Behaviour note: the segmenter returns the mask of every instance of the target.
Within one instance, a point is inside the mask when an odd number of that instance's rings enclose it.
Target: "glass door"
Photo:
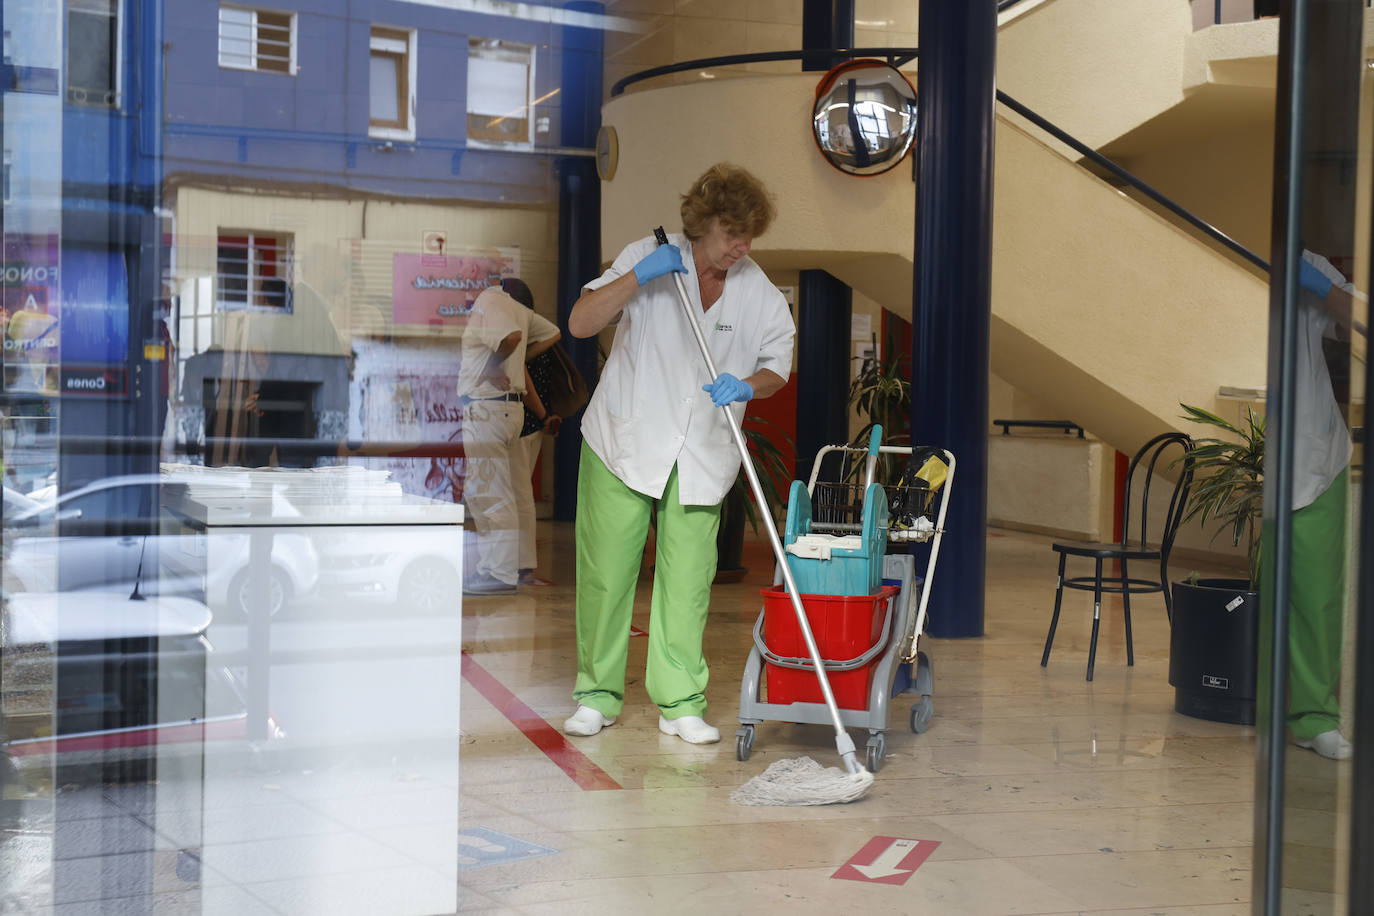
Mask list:
[[[1366,4],[1361,0],[1293,0],[1281,10],[1270,314],[1261,641],[1254,912],[1268,914],[1333,914],[1368,910],[1351,896],[1352,773],[1359,760],[1357,633],[1361,622],[1362,492],[1370,243],[1370,82],[1365,57]]]

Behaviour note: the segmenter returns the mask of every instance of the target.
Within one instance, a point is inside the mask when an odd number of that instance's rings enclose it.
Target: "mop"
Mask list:
[[[818,805],[853,802],[863,797],[873,785],[874,776],[858,762],[854,743],[845,730],[827,675],[795,582],[740,428],[735,422],[730,405],[720,406],[742,461],[742,465],[761,516],[785,583],[803,638],[816,671],[820,687],[836,733],[836,744],[845,768],[825,767],[808,757],[777,761],[731,794],[731,801],[741,805]],[[698,321],[682,274],[673,272],[681,310],[694,336],[712,383],[718,374]],[[658,246],[669,244],[665,231],[660,226],[654,233]]]

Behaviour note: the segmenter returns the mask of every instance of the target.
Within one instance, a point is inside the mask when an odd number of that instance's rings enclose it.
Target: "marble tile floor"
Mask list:
[[[831,729],[765,721],[749,762],[737,762],[734,743],[741,671],[772,564],[765,543],[751,544],[745,582],[716,586],[705,648],[712,671],[709,720],[723,731],[721,744],[697,748],[661,735],[642,683],[645,640],[632,638],[627,701],[621,720],[595,737],[568,741],[623,788],[585,792],[465,682],[459,821],[552,848],[558,853],[458,872],[463,912],[561,914],[744,912],[994,914],[1147,914],[1237,916],[1250,912],[1255,730],[1177,715],[1167,680],[1168,630],[1161,596],[1140,597],[1133,608],[1136,665],[1127,668],[1119,603],[1104,605],[1094,683],[1084,681],[1091,618],[1091,595],[1068,593],[1048,669],[1038,666],[1053,599],[1054,557],[1045,538],[998,530],[989,537],[984,639],[921,640],[934,670],[934,718],[924,735],[906,727],[911,696],[893,702],[886,761],[868,798],[852,805],[805,808],[742,808],[729,802],[729,792],[778,759],[808,755],[827,765],[839,765]],[[570,695],[575,666],[570,527],[549,524],[540,573],[556,583],[509,598],[465,601],[464,646],[469,655],[556,729],[574,707]],[[834,873],[876,836],[939,842],[939,846],[901,886],[841,879]],[[1330,846],[1334,766],[1301,751],[1294,764],[1312,772],[1315,811],[1304,825],[1316,850]],[[648,629],[648,575],[642,582],[634,625]],[[1322,880],[1309,896],[1338,885]],[[863,731],[852,730],[862,756]]]
[[[705,648],[713,671],[708,718],[724,733],[720,745],[697,747],[660,734],[642,683],[645,639],[632,637],[627,706],[619,721],[594,738],[561,740],[555,732],[574,707],[569,694],[575,668],[571,525],[540,522],[541,575],[554,583],[508,596],[463,600],[463,649],[472,668],[460,687],[461,729],[457,768],[450,753],[399,760],[388,747],[323,770],[227,769],[204,790],[197,805],[201,860],[190,864],[177,854],[178,797],[168,786],[64,786],[19,830],[7,825],[0,854],[0,912],[206,914],[429,914],[459,912],[503,914],[773,913],[1076,914],[1240,916],[1251,911],[1255,731],[1176,715],[1167,676],[1167,630],[1161,597],[1135,602],[1136,666],[1127,668],[1120,606],[1104,605],[1095,682],[1084,682],[1092,597],[1069,594],[1048,669],[1038,666],[1053,596],[1054,557],[1045,538],[995,530],[988,539],[985,638],[964,640],[921,639],[934,667],[934,719],[922,735],[906,727],[910,696],[893,702],[885,763],[868,798],[851,805],[804,808],[741,808],[728,794],[775,760],[805,755],[838,766],[833,733],[825,727],[764,722],[749,762],[735,760],[740,675],[772,564],[765,542],[747,544],[750,573],[742,583],[716,586]],[[1348,769],[1290,746],[1286,913],[1341,913],[1346,871],[1343,814],[1349,803]],[[836,878],[845,863],[880,836],[936,845],[918,869],[894,868],[893,884]],[[648,630],[648,575],[639,593],[635,625]],[[483,857],[508,839],[523,843],[528,855]],[[602,788],[584,789],[569,773],[596,773]]]

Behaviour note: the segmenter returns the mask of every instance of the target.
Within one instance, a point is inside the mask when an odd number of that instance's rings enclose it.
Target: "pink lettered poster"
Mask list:
[[[494,251],[489,253],[446,255],[399,253],[393,255],[392,297],[392,321],[394,326],[462,326],[473,302],[486,286],[499,284],[501,278],[518,276],[519,252]]]

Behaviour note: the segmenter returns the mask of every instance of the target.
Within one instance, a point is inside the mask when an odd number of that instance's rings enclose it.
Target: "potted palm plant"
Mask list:
[[[1215,537],[1228,531],[1234,547],[1244,545],[1248,562],[1248,578],[1199,577],[1196,573],[1172,584],[1172,606],[1169,681],[1176,691],[1175,710],[1189,716],[1239,724],[1254,724],[1257,671],[1259,542],[1262,502],[1265,417],[1247,408],[1245,424],[1238,426],[1213,413],[1194,406],[1181,405],[1188,419],[1225,435],[1196,438],[1189,453],[1194,461],[1194,478],[1184,522],[1197,517],[1203,526],[1216,525]]]
[[[870,433],[875,426],[881,426],[885,434],[885,445],[910,445],[911,389],[910,366],[897,352],[890,335],[886,340],[887,352],[893,355],[885,362],[874,356],[866,357],[851,384],[848,394],[849,408],[866,421],[853,438],[851,446],[866,450]],[[900,456],[884,455],[880,459],[878,476],[880,480],[897,480],[901,473],[903,461]],[[851,466],[851,473],[856,475],[862,466],[861,461]]]
[[[739,582],[748,571],[742,564],[744,532],[747,523],[757,535],[759,521],[743,468],[723,502],[717,541],[718,562],[715,583]],[[791,440],[777,425],[761,417],[751,415],[746,417],[742,429],[775,527],[780,507],[785,509],[785,491],[792,477],[776,440],[780,438],[792,449]]]

